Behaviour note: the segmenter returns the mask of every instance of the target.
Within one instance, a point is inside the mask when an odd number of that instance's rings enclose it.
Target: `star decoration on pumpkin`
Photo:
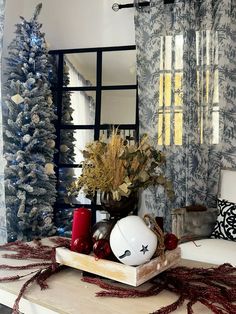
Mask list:
[[[144,253],[142,254],[145,254],[148,250],[149,252],[148,248],[148,245],[144,246],[143,244],[142,247],[143,248],[139,251]]]

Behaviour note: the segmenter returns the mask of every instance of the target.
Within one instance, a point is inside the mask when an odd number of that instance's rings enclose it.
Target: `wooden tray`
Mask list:
[[[92,255],[86,255],[74,252],[62,247],[56,249],[56,261],[61,264],[84,271],[88,272],[107,278],[133,286],[138,286],[160,273],[177,264],[181,257],[180,247],[172,251],[167,251],[165,255],[165,259],[162,261],[159,256],[146,263],[139,266],[130,266],[117,262],[101,259],[97,259]]]

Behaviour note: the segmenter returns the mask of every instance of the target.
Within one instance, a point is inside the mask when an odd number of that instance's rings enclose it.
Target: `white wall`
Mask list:
[[[19,22],[20,21],[19,16],[22,16],[24,12],[24,5],[22,0],[15,1],[7,0],[6,0],[5,13],[4,29],[3,40],[3,50],[2,54],[3,60],[2,58],[3,74],[4,72],[5,66],[5,62],[4,58],[6,57],[8,53],[7,52],[8,46],[13,38],[14,36],[15,28],[15,24]]]
[[[46,35],[46,39],[50,45],[50,49],[57,49],[74,48],[108,46],[130,45],[135,43],[134,30],[134,20],[133,22],[134,9],[123,9],[115,13],[111,7],[114,2],[126,3],[130,0],[41,0],[43,6],[39,19],[43,25],[42,29]],[[26,19],[30,19],[33,13],[35,6],[41,1],[39,0],[6,0],[5,35],[5,48],[9,43],[13,36],[13,25],[19,21],[18,15],[23,15]]]

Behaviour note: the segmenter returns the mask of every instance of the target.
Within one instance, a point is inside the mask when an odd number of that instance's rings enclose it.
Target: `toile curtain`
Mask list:
[[[2,66],[2,48],[3,36],[4,22],[5,4],[5,0],[0,0],[0,244],[6,243],[7,236],[6,227],[5,201],[4,182],[4,169],[3,148],[3,142],[2,121],[2,109],[1,90],[1,80],[2,70],[1,72]]]
[[[163,216],[166,230],[171,230],[171,209],[194,204],[200,204],[210,206],[216,205],[220,167],[236,167],[236,0],[175,0],[175,4],[164,4],[164,0],[152,0],[149,8],[136,11],[135,20],[137,55],[137,67],[139,87],[140,133],[148,133],[154,144],[166,153],[166,173],[173,182],[175,194],[175,200],[168,200],[162,190],[153,188],[145,191],[142,196],[141,211],[151,212],[156,216]]]

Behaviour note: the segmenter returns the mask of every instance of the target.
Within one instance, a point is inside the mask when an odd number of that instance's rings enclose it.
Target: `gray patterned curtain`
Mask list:
[[[175,4],[164,4],[164,0],[152,0],[150,8],[136,12],[135,20],[137,53],[137,65],[139,88],[140,125],[141,133],[148,133],[154,144],[165,152],[167,157],[166,172],[173,182],[176,196],[174,201],[168,200],[162,190],[153,188],[145,191],[142,197],[141,211],[148,211],[165,218],[165,229],[170,231],[171,221],[171,209],[193,204],[201,204],[209,206],[215,206],[216,202],[220,167],[236,167],[236,0],[175,0]]]
[[[5,4],[5,0],[0,0],[0,244],[6,243],[7,237],[6,225],[5,204],[4,180],[4,169],[3,148],[3,142],[2,121],[2,108],[1,89],[1,78],[2,72],[1,74],[2,62],[2,44],[3,36],[4,22]]]

